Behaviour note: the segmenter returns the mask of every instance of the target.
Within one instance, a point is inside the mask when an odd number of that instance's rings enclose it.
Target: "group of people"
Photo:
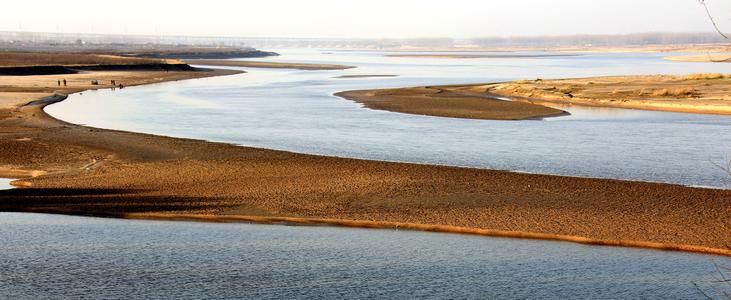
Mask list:
[[[116,80],[111,80],[111,82],[110,82],[112,86],[113,91],[117,87],[121,89],[124,88],[124,85],[120,83],[120,84],[117,85]]]
[[[110,80],[110,83],[112,87],[112,89],[119,88],[121,89],[124,88],[124,85],[120,83],[121,84],[117,84],[116,81],[117,80]],[[65,79],[61,79],[63,80],[57,80],[57,84],[59,87],[63,84],[64,87],[68,86],[67,85],[67,80]],[[98,84],[96,80],[92,80],[92,85],[96,85]]]

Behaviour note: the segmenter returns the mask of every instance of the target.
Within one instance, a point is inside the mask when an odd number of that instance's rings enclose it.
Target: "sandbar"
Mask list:
[[[450,90],[480,94],[498,95],[512,98],[517,101],[522,101],[605,107],[692,113],[731,115],[731,96],[728,92],[731,88],[731,77],[725,74],[709,73],[707,74],[692,74],[679,76],[663,75],[598,77],[548,80],[524,80],[501,83],[453,86]]]
[[[567,115],[565,111],[541,105],[518,101],[504,101],[491,96],[453,91],[448,87],[415,87],[413,88],[403,88],[391,89],[347,91],[334,94],[337,96],[363,104],[366,108],[412,114],[456,118],[492,120],[518,120],[535,119]]]

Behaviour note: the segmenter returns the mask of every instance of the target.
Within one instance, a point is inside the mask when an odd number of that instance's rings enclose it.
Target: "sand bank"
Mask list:
[[[112,88],[111,80],[115,80],[116,85],[122,84],[127,87],[131,86],[169,81],[242,73],[241,71],[231,70],[218,70],[197,69],[190,71],[165,71],[161,70],[153,71],[128,70],[116,71],[89,71],[73,74],[39,75],[21,76],[0,76],[0,103],[14,99],[14,101],[22,101],[27,102],[34,97],[23,98],[22,94],[35,94],[43,97],[55,93],[65,95],[88,90]],[[93,79],[97,81],[97,85],[92,84]],[[63,80],[66,80],[66,85],[62,85]]]
[[[350,220],[336,219],[283,217],[245,216],[202,215],[137,213],[115,216],[128,219],[192,221],[232,223],[238,222],[264,224],[274,224],[316,226],[335,226],[359,228],[407,230],[463,234],[497,237],[561,241],[592,245],[643,248],[672,251],[683,251],[727,256],[731,256],[731,250],[689,245],[625,240],[602,240],[576,236],[541,233],[483,229],[466,227],[424,224],[406,223],[382,221]]]
[[[413,114],[446,117],[476,119],[505,120],[515,120],[534,119],[568,114],[561,110],[531,103],[512,101],[503,101],[487,95],[478,95],[453,91],[446,87],[417,87],[410,88],[350,91],[338,93],[335,95],[363,104],[368,108],[382,110]]]
[[[45,171],[46,175],[21,179],[17,184],[30,187],[0,192],[0,211],[61,213],[96,216],[197,219],[249,221],[296,222],[346,226],[386,228],[391,227],[521,237],[561,239],[565,237],[594,244],[641,246],[660,245],[669,249],[723,254],[731,248],[731,191],[693,188],[675,185],[512,173],[499,171],[372,161],[317,156],[215,143],[93,128],[69,124],[49,117],[42,111],[43,101],[34,105],[3,109],[9,116],[0,120],[0,164],[7,168]],[[205,72],[186,74],[192,78],[226,73]],[[183,73],[169,79],[183,79]]]
[[[664,57],[665,60],[683,62],[731,62],[731,53],[710,53],[708,54],[690,55],[670,56]]]
[[[328,64],[291,63],[281,62],[265,62],[257,61],[235,60],[220,60],[198,59],[185,60],[186,63],[195,65],[218,66],[243,67],[254,68],[270,68],[287,69],[310,70],[340,70],[356,68],[352,66]]]
[[[517,101],[526,101],[536,103],[560,103],[564,104],[664,111],[731,115],[731,96],[728,92],[731,87],[731,78],[724,74],[693,74],[682,76],[666,76],[662,75],[644,76],[626,76],[549,80],[526,80],[501,83],[445,87],[449,91],[510,97]]]

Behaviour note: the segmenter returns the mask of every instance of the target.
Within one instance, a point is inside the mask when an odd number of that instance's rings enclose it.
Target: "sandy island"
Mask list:
[[[0,166],[3,176],[21,178],[13,184],[24,187],[0,192],[0,211],[57,213],[106,217],[329,225],[382,228],[396,228],[571,241],[581,243],[691,251],[731,256],[731,190],[700,189],[677,185],[525,174],[488,170],[372,161],[318,156],[94,128],[70,124],[50,117],[42,109],[45,105],[64,99],[53,85],[62,76],[74,85],[60,92],[78,91],[96,87],[85,83],[91,78],[110,79],[125,75],[127,85],[229,74],[231,71],[209,70],[194,72],[133,72],[122,74],[104,72],[66,75],[26,76],[0,76],[0,82],[15,84],[3,87],[0,110]]]
[[[218,66],[244,67],[255,68],[270,68],[287,69],[310,70],[342,70],[356,68],[353,66],[340,65],[330,64],[321,64],[299,63],[275,62],[250,61],[246,60],[223,60],[201,59],[189,59],[184,61],[189,64],[195,65]]]
[[[624,76],[547,80],[525,80],[501,83],[454,86],[444,87],[444,89],[455,92],[509,97],[516,101],[550,105],[555,104],[592,106],[693,113],[730,115],[731,111],[731,77],[722,74],[712,73],[710,74],[693,74],[682,76],[655,75],[651,76]]]
[[[665,60],[681,62],[731,62],[731,53],[710,53],[706,54],[690,55],[670,56],[664,57]]]
[[[549,106],[577,105],[693,113],[731,115],[731,76],[716,73],[676,76],[663,75],[641,76],[621,76],[544,80],[523,80],[499,83],[422,87],[340,92],[335,95],[364,104],[368,108],[423,115],[478,119],[511,120],[532,119],[563,115],[568,113]],[[500,100],[506,97],[513,101]]]
[[[501,120],[516,120],[535,119],[565,115],[569,113],[561,110],[527,102],[501,100],[489,95],[457,91],[452,88],[444,86],[442,87],[421,87],[373,90],[364,90],[341,92],[335,95],[363,104],[368,108],[382,110],[413,114],[457,118]]]

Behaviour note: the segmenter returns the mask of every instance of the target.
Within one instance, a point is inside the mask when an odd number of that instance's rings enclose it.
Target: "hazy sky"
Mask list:
[[[606,34],[659,31],[686,32],[711,31],[710,24],[697,0],[508,0],[504,1],[434,0],[326,0],[182,1],[126,0],[122,1],[86,0],[21,1],[3,0],[0,16],[0,31],[25,31],[102,33],[264,37],[335,37],[358,38],[446,37],[462,38],[486,36],[553,35],[584,33]],[[731,31],[731,0],[708,0],[721,23]]]

